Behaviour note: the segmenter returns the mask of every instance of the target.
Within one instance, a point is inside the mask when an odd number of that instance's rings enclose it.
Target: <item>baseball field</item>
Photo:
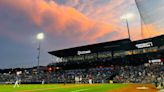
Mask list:
[[[7,84],[5,85],[1,84],[0,87],[0,92],[158,92],[158,91],[153,85],[149,84],[89,84],[91,85],[87,84],[65,84],[67,85],[61,84],[43,84],[45,85],[37,84],[29,84],[23,85],[25,84],[20,85],[20,87],[13,88],[13,85],[9,84],[7,86]]]

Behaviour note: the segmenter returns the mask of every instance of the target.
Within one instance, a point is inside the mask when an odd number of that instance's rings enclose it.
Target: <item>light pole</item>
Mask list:
[[[37,49],[38,51],[37,61],[38,59],[37,66],[37,74],[39,72],[39,68],[40,60],[40,52],[41,44],[41,40],[45,39],[44,38],[44,33],[38,33],[36,37],[39,42],[39,45]]]
[[[130,32],[129,24],[128,19],[131,19],[135,16],[133,14],[129,13],[127,14],[122,16],[121,19],[121,20],[125,20],[128,33],[128,38],[131,39]]]

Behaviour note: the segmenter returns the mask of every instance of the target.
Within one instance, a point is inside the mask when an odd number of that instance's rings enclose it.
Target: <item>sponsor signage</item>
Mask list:
[[[156,59],[152,60],[149,60],[149,63],[158,63],[162,62],[161,59]]]
[[[88,51],[79,51],[78,50],[77,55],[87,54],[91,53],[91,50],[86,50]]]
[[[63,58],[61,58],[57,57],[56,60],[56,62],[67,62],[67,59]]]
[[[139,48],[152,47],[153,45],[153,43],[151,42],[145,42],[147,43],[136,44],[135,46],[138,48]]]

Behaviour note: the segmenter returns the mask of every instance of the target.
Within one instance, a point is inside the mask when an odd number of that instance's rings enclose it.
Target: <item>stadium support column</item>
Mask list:
[[[115,51],[111,50],[111,57],[112,55],[111,59],[112,57],[112,61],[113,63],[114,56],[114,52]]]

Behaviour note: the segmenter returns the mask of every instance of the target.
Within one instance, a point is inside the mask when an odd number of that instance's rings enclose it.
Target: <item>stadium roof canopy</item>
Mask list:
[[[135,41],[132,42],[133,45],[149,42],[153,42],[153,46],[159,46],[157,47],[162,46],[164,45],[164,35],[160,35],[155,37],[139,40]]]
[[[154,48],[154,46],[163,46],[164,44],[164,35],[162,35],[154,37],[141,40],[136,41],[132,41],[129,39],[125,39],[113,41],[107,42],[99,43],[88,45],[76,47],[59,50],[47,52],[50,54],[54,55],[58,57],[65,57],[78,55],[78,52],[85,52],[96,53],[103,52],[112,51],[110,52],[115,51],[122,51],[136,49],[140,49],[135,46],[138,44],[143,45],[143,43],[147,43],[145,44],[149,43],[147,44],[152,43]]]
[[[59,50],[48,52],[49,53],[58,57],[66,57],[71,56],[78,55],[78,51],[84,52],[82,51],[88,51],[92,53],[96,53],[101,52],[109,51],[124,50],[130,48],[126,46],[128,45],[126,44],[128,44],[132,41],[129,39],[124,39],[120,40],[107,42],[99,43],[88,45],[82,46],[71,48],[60,50]]]

